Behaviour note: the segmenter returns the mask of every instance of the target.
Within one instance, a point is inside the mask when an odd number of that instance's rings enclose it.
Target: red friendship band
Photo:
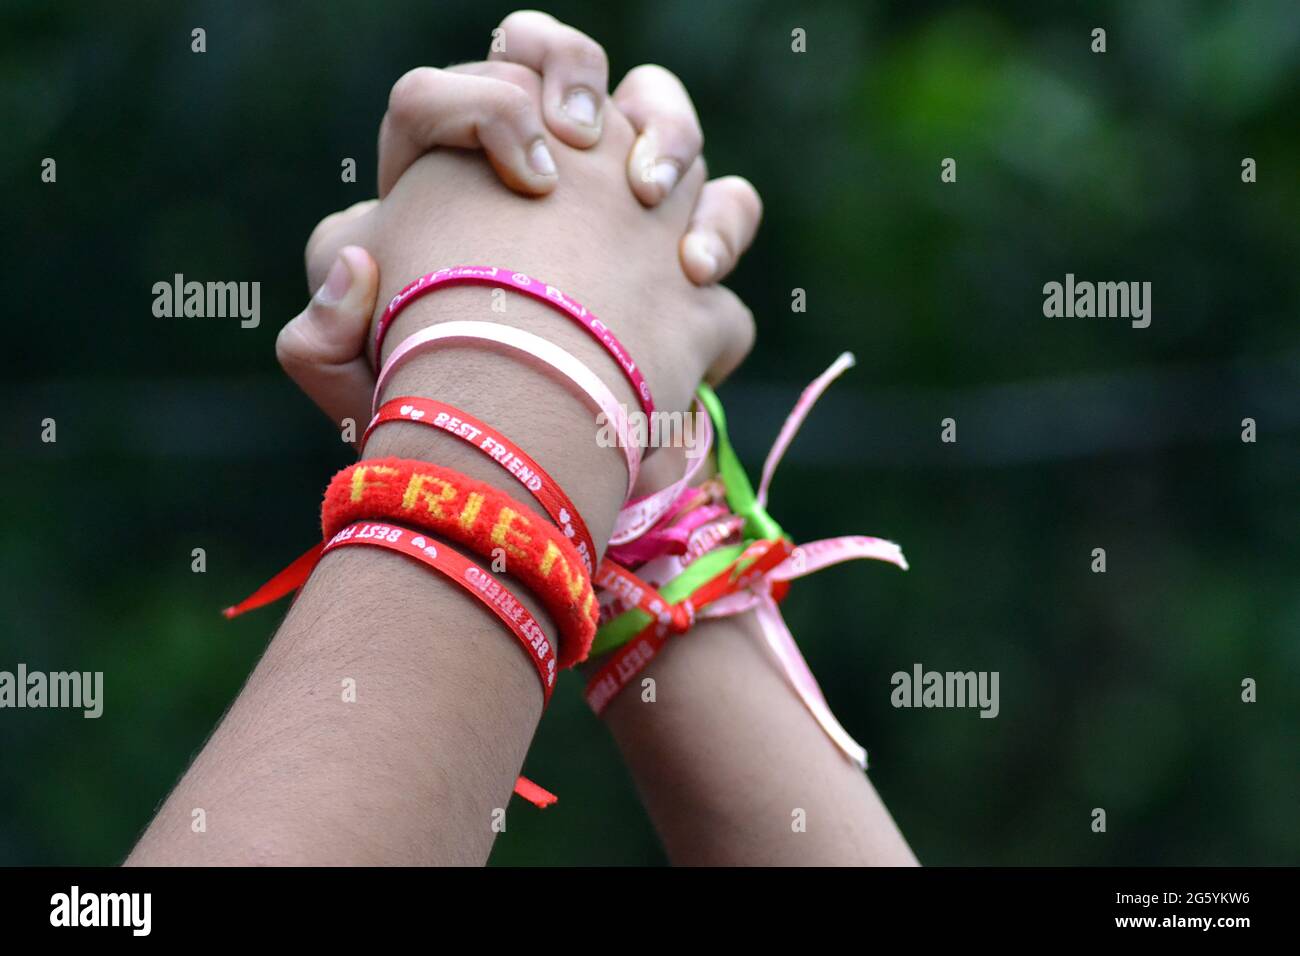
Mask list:
[[[543,707],[548,706],[555,684],[556,660],[550,642],[540,625],[527,609],[511,592],[488,573],[445,544],[427,541],[423,536],[409,529],[373,522],[358,522],[342,530],[319,549],[321,555],[337,548],[356,545],[378,547],[414,558],[444,576],[476,598],[511,630],[535,666],[543,692]],[[525,777],[518,776],[513,789],[515,794],[543,810],[559,801],[556,796]]]
[[[326,491],[322,507],[322,536],[328,540],[344,526],[357,521],[390,519],[447,537],[490,559],[506,554],[509,573],[526,585],[548,609],[560,631],[559,665],[566,668],[586,659],[599,618],[599,608],[583,563],[570,540],[521,502],[493,487],[448,468],[413,460],[386,458],[359,462],[336,473]]]
[[[599,716],[608,705],[660,652],[672,635],[686,632],[693,622],[696,614],[710,604],[764,582],[765,576],[787,558],[793,549],[788,541],[759,540],[750,545],[732,564],[704,583],[689,596],[671,608],[671,621],[665,624],[662,617],[653,620],[627,643],[611,652],[588,682],[585,691],[586,700],[593,711]],[[659,595],[651,588],[625,569],[618,569],[621,576],[640,584],[648,594]],[[680,613],[686,613],[687,619],[682,621]]]
[[[693,623],[693,608],[684,604],[674,605],[666,599],[652,586],[628,570],[609,560],[603,560],[600,566],[595,584],[607,599],[622,606],[635,606],[651,617],[659,626],[670,629],[675,633],[684,633]]]
[[[529,491],[564,534],[571,539],[589,574],[594,574],[596,549],[587,526],[569,497],[539,464],[500,432],[458,408],[435,400],[418,397],[403,397],[390,400],[381,407],[366,429],[361,442],[362,450],[376,427],[387,422],[405,421],[441,429],[481,452],[514,478]]]
[[[545,706],[549,703],[557,660],[545,633],[518,599],[485,571],[470,572],[474,565],[447,545],[432,544],[410,530],[374,522],[359,522],[339,532],[331,542],[316,545],[240,604],[225,609],[222,615],[231,618],[271,602],[302,586],[326,550],[347,545],[368,545],[390,549],[417,559],[443,574],[478,598],[513,632],[535,665],[541,683]],[[516,781],[513,792],[541,809],[557,803],[557,797],[521,775]],[[367,527],[388,527],[388,533],[382,536],[373,531],[362,536],[359,532],[344,539],[344,532]]]
[[[550,641],[539,623],[514,594],[489,573],[443,542],[426,539],[421,533],[397,525],[370,521],[358,521],[339,530],[322,548],[322,556],[340,547],[365,546],[382,548],[414,559],[439,573],[476,598],[510,629],[533,663],[541,683],[544,705],[548,704],[555,684],[557,660]]]
[[[522,273],[489,266],[458,266],[427,273],[406,286],[391,299],[376,323],[375,334],[376,363],[381,363],[383,341],[391,324],[408,304],[439,288],[467,284],[488,285],[517,291],[553,307],[581,326],[614,358],[636,394],[642,409],[648,416],[655,410],[648,383],[614,332],[585,307],[555,287]]]

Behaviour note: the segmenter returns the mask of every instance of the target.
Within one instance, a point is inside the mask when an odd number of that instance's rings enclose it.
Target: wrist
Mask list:
[[[580,394],[548,372],[511,354],[476,345],[465,347],[451,344],[419,353],[393,372],[378,401],[409,395],[433,397],[483,421],[521,447],[566,491],[588,526],[598,547],[603,549],[626,491],[627,469],[623,450],[599,445],[596,415]],[[532,506],[531,500],[514,479],[487,456],[444,431],[397,420],[375,431],[364,449],[367,458],[394,456],[435,462],[486,482]],[[390,339],[395,346],[408,333],[406,328],[396,328]],[[452,298],[463,292],[483,290],[448,289],[445,294]],[[413,315],[411,332],[422,327]],[[408,318],[404,311],[394,326]]]
[[[717,290],[698,290],[683,275],[677,253],[677,233],[662,216],[649,215],[627,191],[621,164],[608,184],[591,170],[569,174],[554,196],[526,201],[505,191],[481,163],[452,153],[434,153],[419,159],[379,207],[366,235],[357,237],[381,267],[381,307],[412,281],[435,269],[467,265],[492,265],[526,273],[563,289],[609,323],[648,379],[657,406],[668,411],[685,411],[716,349],[719,324],[711,313]],[[455,319],[502,322],[549,339],[590,367],[631,411],[640,404],[616,363],[587,333],[544,304],[510,290],[460,286],[443,289],[405,307],[385,339],[385,353],[423,326]],[[593,157],[575,154],[574,162],[587,164]]]

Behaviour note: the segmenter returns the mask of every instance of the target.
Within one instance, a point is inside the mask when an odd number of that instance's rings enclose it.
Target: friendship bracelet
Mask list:
[[[666,599],[652,586],[612,561],[606,560],[601,563],[595,585],[600,588],[604,597],[638,608],[661,626],[672,629],[674,633],[684,633],[694,621],[694,607],[688,602],[674,604]]]
[[[477,599],[511,630],[535,666],[542,688],[544,709],[548,706],[555,683],[556,661],[551,644],[538,622],[521,602],[491,575],[448,546],[427,541],[424,537],[405,528],[368,522],[358,522],[343,529],[319,549],[321,555],[339,547],[362,545],[382,548],[412,557],[446,577]],[[513,789],[514,793],[542,809],[557,803],[557,797],[527,778],[518,776]]]
[[[359,462],[336,473],[325,493],[321,515],[323,538],[329,539],[346,525],[363,520],[391,519],[442,535],[490,559],[506,555],[509,573],[523,582],[548,609],[560,631],[559,666],[569,667],[586,659],[600,614],[590,580],[571,541],[516,499],[487,484],[441,466],[396,457]]]
[[[617,584],[602,591],[601,600],[610,608],[627,608],[600,627],[591,653],[607,656],[587,684],[586,699],[597,714],[657,655],[672,635],[685,632],[676,610],[688,612],[692,618],[720,618],[753,610],[766,644],[807,710],[846,757],[865,770],[867,753],[838,723],[782,618],[777,603],[787,595],[790,581],[842,561],[863,558],[890,562],[906,570],[908,566],[899,547],[892,542],[868,536],[850,536],[814,542],[795,548],[766,510],[767,491],[778,463],[810,408],[831,381],[854,363],[851,353],[844,353],[802,393],[767,457],[757,495],[728,440],[723,410],[712,390],[702,384],[697,394],[713,420],[720,477],[731,512],[721,516],[706,494],[692,501],[684,496],[669,509],[670,527],[658,529],[621,550],[610,548],[610,556],[648,556],[652,542],[662,545],[661,553],[642,564],[637,573],[624,570]],[[743,547],[726,543],[742,531],[747,541]],[[609,581],[602,564],[601,583]],[[683,534],[686,545],[677,553]]]
[[[589,705],[599,716],[613,698],[655,657],[672,635],[684,633],[708,605],[726,596],[741,592],[757,582],[790,554],[791,546],[785,541],[762,541],[753,543],[721,571],[712,576],[674,606],[667,623],[662,615],[652,616],[640,608],[627,613],[651,619],[634,637],[611,654],[589,679],[585,693]],[[676,613],[679,609],[689,615],[685,621]]]
[[[744,519],[731,513],[725,506],[704,506],[696,509],[683,524],[684,535],[669,534],[676,531],[675,527],[664,533],[664,546],[672,549],[640,564],[637,573],[650,581],[671,581],[680,575],[698,559],[724,545],[742,543],[739,535],[744,526]],[[683,535],[685,539],[684,544],[678,546],[677,539]],[[690,528],[697,516],[700,521],[698,526]]]
[[[473,266],[458,266],[427,273],[406,286],[392,298],[376,323],[375,334],[376,364],[382,362],[382,345],[390,325],[408,304],[439,288],[465,284],[489,285],[520,292],[557,309],[586,330],[616,361],[636,394],[643,411],[649,417],[655,408],[647,381],[613,331],[582,305],[555,287],[522,273],[495,267]]]
[[[656,528],[628,544],[609,547],[606,554],[610,559],[626,567],[638,567],[671,557],[680,558],[678,572],[692,556],[697,557],[731,537],[743,524],[743,519],[736,519],[724,504],[711,504],[697,496],[689,496],[685,493],[672,507],[663,527]]]
[[[391,399],[383,405],[368,426],[360,443],[363,450],[373,430],[385,422],[405,421],[441,429],[481,452],[528,490],[567,537],[572,540],[588,574],[594,574],[596,549],[588,529],[572,501],[542,467],[504,435],[465,412],[445,403],[419,397],[404,397]]]
[[[534,617],[514,595],[490,575],[445,544],[430,542],[410,529],[363,520],[342,529],[330,540],[316,545],[238,605],[226,608],[222,615],[231,618],[277,599],[302,586],[324,553],[341,546],[366,545],[384,548],[415,558],[445,576],[480,600],[512,631],[533,662],[542,686],[543,708],[547,706],[554,686],[557,661],[551,643]],[[542,809],[557,803],[558,797],[521,775],[515,782],[514,793]]]
[[[427,327],[405,339],[394,351],[378,374],[373,410],[377,412],[380,398],[386,385],[396,371],[415,356],[441,343],[456,342],[492,342],[530,356],[552,369],[575,385],[585,396],[593,408],[604,415],[606,421],[612,424],[624,453],[628,474],[627,497],[631,497],[639,472],[642,449],[630,441],[627,413],[600,378],[568,352],[540,337],[513,327],[496,323],[465,321],[452,321]]]
[[[557,661],[550,641],[535,618],[513,594],[490,574],[447,545],[429,540],[419,533],[397,525],[360,521],[340,529],[321,549],[322,555],[341,547],[360,545],[383,548],[415,559],[439,573],[476,598],[496,616],[514,634],[534,665],[541,683],[545,707],[549,702],[555,683]]]
[[[689,487],[706,461],[713,442],[713,431],[710,419],[697,398],[693,405],[699,420],[703,421],[703,436],[695,450],[695,458],[690,460],[684,473],[678,481],[656,492],[628,502],[618,514],[610,541],[611,546],[625,545],[647,533],[671,511],[673,506]]]

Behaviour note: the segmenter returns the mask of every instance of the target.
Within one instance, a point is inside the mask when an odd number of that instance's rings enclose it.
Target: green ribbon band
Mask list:
[[[715,452],[728,506],[735,515],[745,518],[744,544],[726,547],[705,554],[688,566],[683,573],[660,589],[660,594],[672,604],[679,603],[737,559],[756,540],[781,540],[786,538],[784,531],[759,503],[752,486],[729,440],[724,412],[720,401],[709,385],[701,384],[696,393],[711,418],[715,433]],[[651,615],[634,607],[599,628],[590,651],[592,657],[604,654],[621,647],[652,622]]]

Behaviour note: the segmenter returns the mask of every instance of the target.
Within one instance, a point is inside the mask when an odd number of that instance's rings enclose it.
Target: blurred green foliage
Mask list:
[[[901,541],[912,571],[860,563],[797,584],[785,612],[840,719],[872,752],[874,780],[923,862],[966,864],[1294,864],[1300,857],[1300,586],[1300,341],[1296,320],[1300,294],[1300,7],[1288,1],[1044,4],[1036,2],[639,2],[554,4],[546,8],[604,43],[616,78],[638,62],[659,61],[683,77],[703,118],[711,171],[749,176],[767,203],[764,231],[732,284],[754,308],[762,334],[753,358],[725,391],[743,456],[755,471],[797,389],[847,347],[860,362],[816,412],[776,481],[773,510],[799,539],[862,531]],[[107,710],[98,721],[65,711],[0,711],[0,863],[116,863],[235,695],[273,630],[276,610],[225,623],[215,611],[260,582],[314,537],[316,496],[347,451],[274,365],[276,324],[302,307],[301,245],[319,217],[372,194],[375,134],[390,84],[409,67],[478,58],[508,6],[478,2],[42,4],[0,12],[5,287],[17,292],[4,395],[0,576],[7,590],[0,668],[104,670]],[[664,859],[607,735],[581,704],[570,674],[542,728],[525,771],[562,796],[544,815],[517,805],[493,856],[497,864],[655,863]],[[264,324],[153,319],[151,285],[174,275],[261,280]],[[892,709],[889,676],[912,666],[1001,672],[1001,716],[981,721],[973,711]],[[1153,324],[1043,318],[1041,285],[1065,276],[1153,282]],[[939,445],[940,418],[959,420],[958,445]],[[362,185],[340,183],[342,157],[357,158]],[[807,289],[809,314],[790,315],[791,289]],[[57,186],[39,182],[41,158],[58,160]],[[941,158],[958,159],[958,182],[939,183]],[[43,417],[58,420],[57,445],[39,443]],[[207,29],[208,53],[189,53],[192,27]],[[1107,548],[1108,574],[1089,572],[1092,548]],[[207,548],[208,573],[190,573],[191,548]],[[1108,833],[1089,831],[1091,808],[1108,809]],[[1258,680],[1259,703],[1240,703],[1242,678]],[[1108,29],[1108,53],[1089,52],[1093,27]],[[1246,416],[1260,421],[1256,445],[1238,440]],[[1240,182],[1244,156],[1258,161],[1259,182]],[[807,30],[808,53],[790,52],[792,28]]]

